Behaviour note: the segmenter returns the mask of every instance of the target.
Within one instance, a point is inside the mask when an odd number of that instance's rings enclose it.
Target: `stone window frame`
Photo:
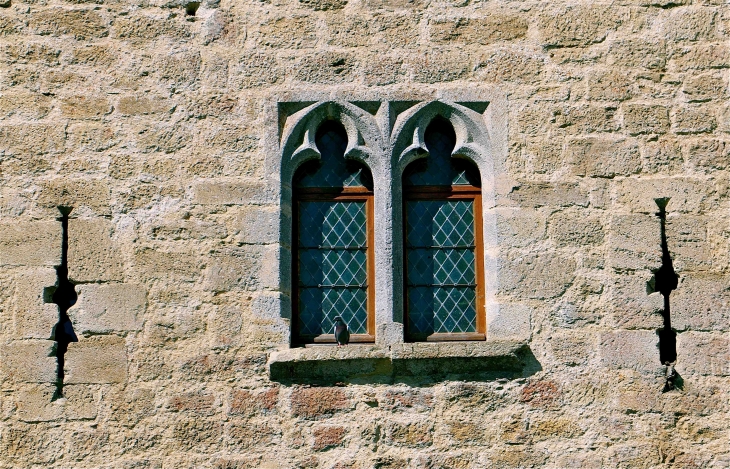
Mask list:
[[[490,343],[502,347],[506,342],[524,345],[527,339],[523,332],[513,334],[510,328],[525,321],[526,308],[500,304],[498,297],[499,271],[495,195],[499,175],[503,174],[508,151],[507,138],[507,99],[500,90],[476,87],[472,89],[450,89],[422,88],[417,93],[399,90],[322,90],[272,93],[263,111],[267,129],[265,137],[267,184],[275,193],[281,208],[279,235],[280,248],[278,277],[280,289],[279,314],[284,320],[291,320],[292,210],[292,178],[297,168],[306,161],[319,156],[314,140],[318,126],[326,120],[338,120],[346,129],[348,141],[345,157],[366,164],[373,175],[375,238],[375,306],[376,342],[373,349],[363,354],[382,353],[386,349],[407,357],[410,344],[406,344],[403,326],[403,301],[402,174],[409,163],[428,154],[424,141],[425,128],[438,115],[450,121],[458,138],[453,153],[470,160],[479,170],[482,181],[482,208],[486,328],[486,342],[467,346],[469,356],[491,355]],[[272,357],[273,361],[296,361],[311,353],[321,358],[322,348],[315,352],[300,351]],[[293,344],[289,343],[270,344],[284,351]],[[450,342],[449,354],[461,355],[453,349],[458,343]],[[359,347],[349,347],[348,354],[359,353],[352,350]],[[434,350],[448,350],[436,344]]]

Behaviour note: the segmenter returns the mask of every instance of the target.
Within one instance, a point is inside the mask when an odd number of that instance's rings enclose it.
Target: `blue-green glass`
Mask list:
[[[297,173],[295,187],[315,187],[319,188],[332,187],[359,187],[369,185],[370,177],[368,171],[362,164],[352,161],[345,161],[344,155],[347,145],[347,136],[344,129],[334,126],[329,126],[325,131],[319,133],[315,142],[321,156],[320,160],[307,163]]]
[[[474,287],[408,287],[409,329],[411,333],[416,334],[476,332],[476,296]]]
[[[366,215],[364,202],[353,202],[314,201],[312,202],[299,202],[299,247],[364,247],[366,242]]]
[[[474,222],[473,201],[469,200],[437,201],[410,201],[406,203],[407,237],[408,246],[421,247],[443,247],[474,246]]]
[[[332,333],[334,316],[342,316],[352,333],[367,333],[367,246],[365,202],[357,201],[340,202],[328,201],[308,201],[299,203],[299,248],[298,252],[299,286],[299,329],[301,335],[308,336]]]
[[[409,320],[409,330],[415,334],[476,332],[476,269],[473,200],[438,201],[407,201],[406,206],[406,231],[407,285]]]

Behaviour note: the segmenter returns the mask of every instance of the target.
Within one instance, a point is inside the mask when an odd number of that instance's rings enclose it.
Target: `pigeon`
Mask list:
[[[335,339],[339,346],[346,345],[349,343],[350,335],[347,324],[344,322],[340,316],[335,317],[334,330]]]

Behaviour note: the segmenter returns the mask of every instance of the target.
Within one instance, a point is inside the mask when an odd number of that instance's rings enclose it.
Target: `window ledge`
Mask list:
[[[422,343],[402,343],[384,347],[376,345],[320,346],[287,349],[271,353],[268,363],[270,378],[275,381],[310,382],[390,382],[397,378],[409,378],[440,379],[465,375],[489,375],[484,377],[498,377],[521,376],[526,372],[534,370],[535,359],[525,342],[513,341],[482,341],[476,342]]]

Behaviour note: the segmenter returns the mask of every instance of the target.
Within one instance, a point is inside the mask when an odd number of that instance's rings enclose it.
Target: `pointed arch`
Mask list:
[[[377,169],[378,159],[374,157],[382,147],[380,131],[371,114],[350,103],[339,101],[321,101],[306,107],[288,117],[282,131],[280,144],[282,161],[281,174],[283,184],[289,185],[296,170],[300,165],[309,160],[321,158],[315,139],[319,128],[324,122],[333,120],[342,124],[347,134],[347,146],[344,154],[344,158],[358,161],[366,165],[373,172]]]

